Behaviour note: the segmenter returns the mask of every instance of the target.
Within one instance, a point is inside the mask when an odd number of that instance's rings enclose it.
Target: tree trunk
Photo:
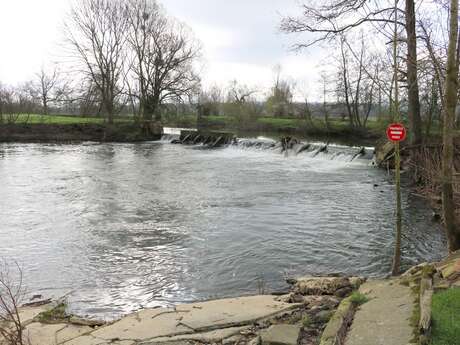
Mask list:
[[[142,115],[143,121],[148,121],[148,122],[152,121],[154,112],[155,112],[155,106],[151,100],[149,99],[148,99],[144,101],[143,107],[143,111]]]
[[[437,92],[436,81],[434,77],[432,78],[431,87],[431,92],[429,105],[428,112],[428,116],[426,124],[426,128],[425,137],[429,138],[431,131],[434,116],[437,108],[438,98]]]
[[[350,126],[353,127],[355,126],[353,119],[353,114],[352,109],[350,103],[349,89],[347,73],[347,63],[345,54],[344,49],[344,38],[342,38],[341,41],[342,66],[344,90],[345,101],[346,105],[349,122]]]
[[[43,98],[43,115],[48,115],[48,105],[47,98],[45,95]]]
[[[108,102],[105,107],[108,124],[112,125],[114,122],[114,113],[113,104],[110,102]]]
[[[408,92],[408,109],[410,133],[410,144],[417,145],[422,142],[422,127],[420,109],[419,91],[417,71],[417,48],[416,23],[414,0],[406,0],[406,4],[405,8],[406,18],[407,48],[407,70]]]
[[[443,134],[442,176],[443,211],[448,243],[449,251],[452,252],[460,249],[460,230],[456,224],[455,213],[455,208],[453,196],[453,171],[454,167],[453,163],[454,153],[454,125],[457,102],[458,80],[457,42],[458,36],[458,0],[451,0],[450,11],[450,25],[447,70],[447,74],[445,84],[445,98]]]
[[[395,244],[392,268],[392,275],[394,276],[399,275],[401,263],[401,250],[402,228],[402,215],[401,194],[400,171],[400,146],[399,142],[394,143],[395,149],[395,174],[396,196],[396,225]],[[396,122],[400,122],[399,95],[398,72],[398,64],[397,53],[398,49],[397,10],[398,0],[395,0],[395,20],[394,27],[393,50],[393,58],[394,64],[393,69],[394,77],[394,94],[393,115]]]

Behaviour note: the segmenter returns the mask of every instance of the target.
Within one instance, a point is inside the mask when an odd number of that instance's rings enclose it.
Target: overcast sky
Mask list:
[[[204,62],[203,81],[205,86],[216,84],[224,86],[234,79],[246,84],[263,88],[269,87],[273,79],[273,66],[281,63],[285,77],[294,79],[304,89],[318,81],[325,52],[319,49],[314,49],[298,54],[290,52],[289,47],[299,37],[290,37],[278,32],[278,26],[282,15],[298,13],[298,0],[163,0],[161,2],[169,14],[190,26],[204,46]],[[0,0],[0,81],[9,84],[16,84],[30,79],[41,67],[59,59],[60,51],[59,43],[62,39],[62,23],[70,5],[70,0]],[[314,98],[316,93],[310,93]]]

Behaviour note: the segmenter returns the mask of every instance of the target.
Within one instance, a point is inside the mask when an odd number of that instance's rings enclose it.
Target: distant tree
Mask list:
[[[322,110],[324,117],[325,124],[327,129],[330,129],[331,125],[330,126],[329,112],[327,99],[329,91],[328,88],[329,81],[329,77],[327,73],[323,70],[320,75],[320,80],[322,87],[322,101],[323,99],[322,106]]]
[[[234,80],[229,84],[224,111],[227,116],[231,116],[235,121],[238,128],[245,128],[252,124],[258,116],[259,117],[262,113],[263,109],[262,105],[258,103],[254,96],[258,92],[255,88],[242,84],[235,80]]]
[[[345,35],[340,38],[340,54],[338,64],[338,78],[336,92],[338,98],[345,106],[349,121],[351,127],[365,128],[374,104],[374,100],[378,83],[378,62],[374,63],[375,58],[366,53],[365,41],[361,35],[358,51],[352,53],[358,55],[356,59],[349,57],[351,48]]]
[[[83,71],[87,77],[97,89],[99,93],[103,112],[107,118],[108,123],[113,123],[114,116],[117,111],[116,107],[117,99],[122,95],[121,83],[126,57],[126,44],[128,28],[127,4],[120,0],[82,0],[75,3],[65,24],[65,33],[73,54],[77,57],[84,67]]]
[[[70,92],[68,84],[63,81],[57,68],[54,68],[52,72],[47,72],[43,66],[39,73],[36,74],[36,78],[25,85],[26,90],[28,91],[32,98],[41,103],[42,114],[47,115],[49,111],[50,104],[57,103],[64,100],[69,93]]]
[[[15,123],[22,117],[22,122],[27,123],[29,118],[31,114],[35,108],[35,104],[33,100],[28,93],[25,88],[16,88],[5,86],[0,84],[0,124],[5,122],[11,124]]]
[[[144,121],[161,120],[160,105],[166,102],[175,102],[199,92],[200,86],[200,78],[194,67],[201,54],[201,45],[193,36],[192,31],[183,24],[167,17],[158,3],[153,0],[128,0],[128,20],[129,24],[128,35],[129,48],[133,56],[130,68],[133,75],[133,79],[137,84],[140,112]]]
[[[230,83],[227,96],[227,102],[229,103],[244,104],[249,101],[250,97],[256,93],[258,91],[253,88],[251,88],[246,85],[241,84],[236,80],[234,80]]]
[[[221,106],[223,102],[223,91],[218,85],[214,85],[206,90],[202,90],[198,98],[199,114],[203,116],[216,115],[220,115],[221,111]]]
[[[274,68],[274,75],[275,73],[274,83],[269,96],[266,102],[267,110],[270,115],[278,117],[292,115],[293,111],[292,105],[293,95],[293,85],[287,80],[283,80],[281,75],[282,69],[281,65],[276,65]]]
[[[297,86],[297,90],[299,94],[303,97],[303,103],[301,107],[299,107],[300,116],[304,121],[307,129],[316,127],[313,120],[313,116],[311,108],[309,101],[309,84],[304,81]]]

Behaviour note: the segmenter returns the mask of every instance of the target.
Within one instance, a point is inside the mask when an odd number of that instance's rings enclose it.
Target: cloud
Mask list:
[[[17,0],[13,1],[0,1],[0,27],[1,37],[0,41],[2,54],[0,56],[0,81],[8,83],[15,83],[27,80],[29,78],[40,69],[42,64],[53,58],[53,54],[59,49],[58,43],[59,33],[59,28],[62,22],[68,4],[67,0],[46,0],[42,1],[24,0]]]
[[[279,24],[283,15],[298,12],[298,0],[186,0],[163,0],[162,3],[167,13],[185,23],[194,31],[196,37],[202,42],[205,67],[203,71],[204,85],[219,84],[223,86],[235,79],[243,83],[265,89],[269,88],[273,79],[273,66],[279,63],[283,65],[283,74],[297,82],[307,80],[314,83],[317,74],[315,62],[325,53],[319,49],[312,50],[305,54],[295,54],[289,51],[289,47],[300,38],[283,34],[278,31]],[[21,82],[31,78],[40,68],[43,63],[50,62],[60,56],[59,42],[62,38],[61,26],[69,8],[70,0],[17,0],[13,1],[0,1],[0,26],[2,50],[0,57],[0,81],[11,83]]]

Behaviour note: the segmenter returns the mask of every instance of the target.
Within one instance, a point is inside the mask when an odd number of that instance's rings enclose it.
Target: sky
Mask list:
[[[203,44],[203,63],[202,78],[205,89],[215,84],[224,87],[234,80],[265,92],[274,81],[274,65],[281,64],[284,78],[295,81],[297,85],[297,98],[301,97],[305,94],[315,97],[309,89],[318,82],[320,72],[325,67],[321,64],[328,52],[322,49],[313,48],[301,53],[293,53],[290,48],[293,43],[306,38],[290,36],[279,32],[278,28],[281,18],[286,15],[299,13],[299,0],[162,0],[161,2],[169,15],[187,24]],[[63,39],[62,24],[70,6],[71,0],[0,0],[0,82],[8,84],[19,84],[31,79],[40,68],[59,61],[62,51],[61,43]]]

